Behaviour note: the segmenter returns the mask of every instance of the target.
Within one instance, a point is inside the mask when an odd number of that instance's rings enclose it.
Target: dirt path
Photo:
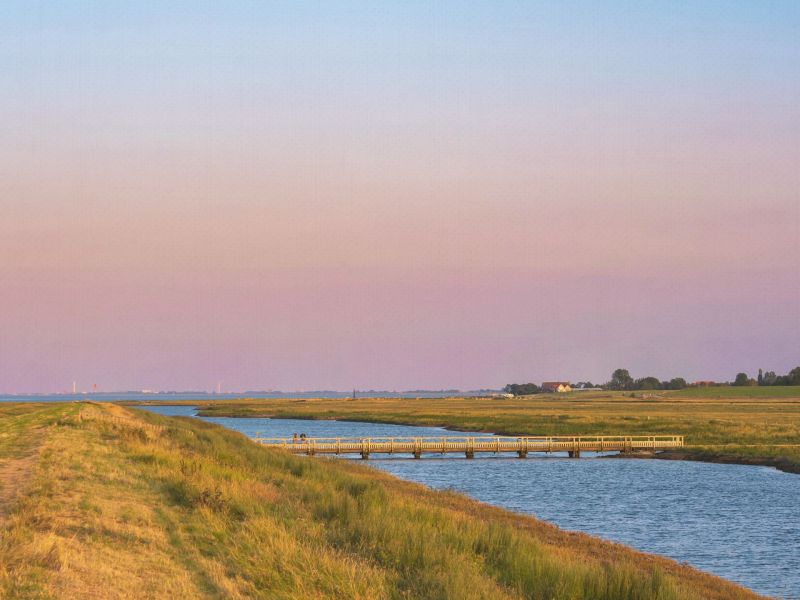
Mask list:
[[[20,458],[14,458],[0,459],[0,526],[3,525],[17,498],[30,479],[39,459],[39,445],[25,456]]]

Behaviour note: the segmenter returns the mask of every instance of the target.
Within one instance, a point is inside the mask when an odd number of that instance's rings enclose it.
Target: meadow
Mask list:
[[[691,387],[669,393],[671,397],[684,398],[727,399],[800,399],[800,386],[714,386],[710,387]]]
[[[490,507],[450,492],[437,492],[348,461],[299,457],[256,445],[238,433],[195,419],[163,417],[114,405],[86,403],[0,406],[0,473],[16,472],[13,494],[4,495],[0,509],[0,596],[4,598],[427,598],[472,598],[741,599],[758,597],[733,584],[678,563],[578,533],[569,533],[537,520]]]
[[[800,387],[742,388],[721,387],[717,388],[695,388],[678,392],[638,392],[634,393],[588,392],[554,395],[540,395],[516,398],[366,399],[291,399],[200,402],[200,415],[219,416],[336,419],[436,426],[466,431],[503,433],[509,435],[646,435],[651,434],[684,435],[687,446],[684,450],[662,454],[661,458],[686,459],[769,465],[788,471],[800,473]]]

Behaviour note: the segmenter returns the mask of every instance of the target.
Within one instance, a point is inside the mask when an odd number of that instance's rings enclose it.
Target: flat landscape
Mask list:
[[[0,600],[695,600],[800,599],[800,68],[800,0],[644,2],[625,0],[437,2],[59,1],[2,0],[0,12]]]
[[[673,561],[635,551],[579,533],[567,533],[535,519],[496,509],[450,492],[437,492],[349,462],[291,456],[279,450],[260,447],[238,433],[193,419],[164,417],[109,404],[82,403],[0,404],[0,597],[7,598],[590,598],[695,598],[742,599],[759,597],[742,588]]]
[[[725,386],[714,388],[693,388],[676,392],[659,392],[649,393],[579,392],[557,395],[540,395],[516,398],[365,399],[295,399],[186,402],[199,405],[202,416],[264,417],[351,420],[448,427],[456,430],[499,433],[511,435],[685,435],[687,447],[681,451],[662,454],[666,458],[771,465],[786,471],[800,472],[800,387],[750,387],[738,388]]]

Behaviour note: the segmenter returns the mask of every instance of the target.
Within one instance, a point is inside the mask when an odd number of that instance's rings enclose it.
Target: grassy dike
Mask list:
[[[453,493],[436,492],[347,461],[298,457],[255,445],[240,434],[193,419],[165,417],[108,404],[0,405],[0,519],[0,598],[570,598],[647,599],[698,598],[741,599],[758,597],[744,589],[676,562],[576,533],[568,533],[536,520],[490,507]]]
[[[285,418],[334,419],[446,427],[454,430],[522,435],[685,435],[687,447],[679,451],[660,454],[659,458],[684,459],[773,466],[785,471],[800,473],[800,388],[701,388],[666,394],[641,393],[632,394],[579,392],[565,395],[544,395],[519,398],[365,399],[286,399],[189,402],[200,406],[200,414],[204,416],[268,417]]]

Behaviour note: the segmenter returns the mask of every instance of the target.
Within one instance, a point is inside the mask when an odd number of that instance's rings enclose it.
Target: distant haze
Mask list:
[[[738,370],[784,372],[800,363],[800,7],[798,2],[371,2],[38,2],[9,0],[0,14],[0,393],[84,389],[216,389],[331,389],[483,388],[515,381],[608,379],[613,368],[626,367],[636,376],[732,379]]]

